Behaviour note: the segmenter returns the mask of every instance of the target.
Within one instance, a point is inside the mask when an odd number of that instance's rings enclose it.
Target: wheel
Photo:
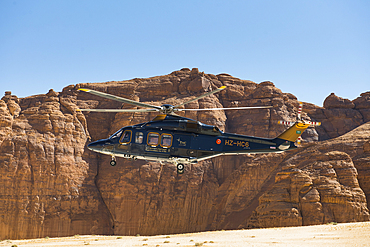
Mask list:
[[[115,160],[111,160],[110,163],[111,166],[115,166],[116,165],[116,161]]]
[[[177,173],[179,174],[183,174],[184,172],[184,168],[185,168],[183,164],[179,163],[181,164],[177,164]]]

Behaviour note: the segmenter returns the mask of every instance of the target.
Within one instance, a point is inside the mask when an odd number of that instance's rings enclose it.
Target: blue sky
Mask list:
[[[370,91],[370,1],[364,0],[290,0],[228,1],[206,0],[152,0],[120,1],[56,0],[50,1],[0,0],[0,96],[7,90],[20,97],[46,93],[52,88],[57,92],[67,85],[85,82],[102,82],[164,75],[180,69],[197,67],[201,71],[212,74],[227,73],[239,78],[256,82],[271,81],[284,92],[293,93],[301,100],[322,106],[324,99],[332,92],[343,98],[354,99],[363,92]]]

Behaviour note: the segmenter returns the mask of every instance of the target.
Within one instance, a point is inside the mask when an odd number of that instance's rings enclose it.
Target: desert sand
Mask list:
[[[81,236],[77,235],[72,237],[35,239],[23,240],[4,240],[0,242],[0,246],[25,246],[29,247],[34,246],[57,246],[61,247],[68,246],[111,246],[115,247],[122,246],[163,246],[167,247],[178,246],[224,246],[307,246],[370,246],[370,222],[363,222],[359,223],[348,223],[338,224],[334,223],[325,225],[277,228],[223,231],[218,231],[182,234],[153,236],[103,236],[91,235]]]

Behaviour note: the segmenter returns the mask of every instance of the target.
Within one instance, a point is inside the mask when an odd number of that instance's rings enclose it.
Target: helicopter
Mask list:
[[[147,122],[124,127],[120,129],[108,138],[95,141],[88,144],[87,147],[92,151],[112,156],[110,163],[111,167],[116,165],[116,157],[121,157],[134,160],[140,159],[142,160],[172,163],[176,165],[178,174],[183,174],[185,169],[185,165],[194,164],[204,160],[224,155],[248,154],[263,153],[278,153],[291,150],[298,148],[294,143],[308,127],[314,125],[313,122],[304,121],[299,117],[295,123],[289,122],[292,126],[275,138],[263,138],[223,132],[216,126],[205,124],[193,119],[187,118],[176,114],[177,112],[186,111],[236,110],[247,109],[253,109],[270,108],[273,106],[263,106],[241,107],[196,109],[186,109],[180,107],[192,102],[224,90],[227,86],[221,86],[215,90],[208,92],[188,101],[174,106],[169,104],[164,104],[161,106],[157,106],[135,101],[114,95],[86,88],[80,88],[77,90],[109,99],[145,108],[143,109],[78,109],[78,111],[95,112],[156,112],[160,113],[153,119]]]

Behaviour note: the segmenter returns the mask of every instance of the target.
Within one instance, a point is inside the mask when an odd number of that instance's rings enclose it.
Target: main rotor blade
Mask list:
[[[131,100],[117,96],[101,92],[90,89],[81,88],[77,90],[86,92],[102,97],[113,100],[129,104],[138,106],[152,108],[160,110],[163,109],[159,106],[156,106],[143,103]]]
[[[178,105],[174,106],[174,108],[177,108],[184,105],[200,99],[210,95],[216,93],[225,89],[226,87],[227,86],[222,86],[220,87],[215,90],[202,95],[186,102],[182,103]]]
[[[158,110],[156,109],[78,109],[77,111],[95,112],[158,112]]]
[[[260,109],[267,108],[271,108],[274,106],[258,106],[256,107],[240,107],[224,108],[211,108],[195,109],[177,109],[177,111],[203,111],[220,110],[234,110],[251,109]]]

